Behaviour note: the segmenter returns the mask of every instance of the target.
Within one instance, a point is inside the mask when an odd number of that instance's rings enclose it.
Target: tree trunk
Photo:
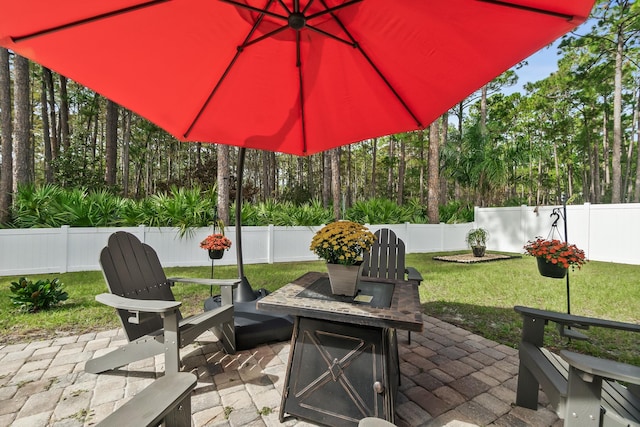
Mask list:
[[[618,31],[616,43],[615,64],[614,91],[613,110],[613,136],[612,159],[612,194],[611,203],[621,203],[622,199],[621,194],[622,177],[621,164],[622,140],[622,64],[624,49],[624,36]]]
[[[608,114],[606,108],[604,109],[603,118],[602,143],[603,149],[603,160],[602,162],[604,170],[603,171],[603,182],[600,186],[600,193],[599,197],[602,198],[606,192],[610,187],[611,180],[610,173],[609,145],[608,142],[609,135],[608,126]]]
[[[70,142],[69,113],[69,108],[67,88],[67,77],[60,75],[60,121],[60,142],[64,151],[68,150],[70,146]]]
[[[403,205],[404,197],[404,185],[406,166],[406,143],[403,137],[400,142],[400,151],[398,169],[397,190],[397,204],[401,206]]]
[[[370,198],[376,198],[377,181],[376,177],[377,173],[377,143],[378,139],[373,137],[372,142],[372,158],[371,181],[371,187]]]
[[[389,160],[388,164],[387,177],[386,198],[391,199],[393,198],[394,181],[395,182],[393,170],[394,166],[394,162],[393,160],[395,155],[394,150],[395,152],[395,141],[393,137],[390,137],[388,145],[388,156]]]
[[[12,136],[13,130],[11,102],[11,88],[9,50],[0,47],[0,150],[0,155],[1,159],[0,168],[0,224],[6,224],[10,219],[10,213],[12,202],[13,178],[13,143]]]
[[[333,208],[334,218],[337,222],[341,217],[340,201],[341,197],[341,186],[340,163],[340,148],[335,148],[330,150],[331,164],[331,175]]]
[[[131,139],[131,128],[132,112],[129,110],[125,110],[124,117],[123,142],[122,157],[122,180],[123,196],[128,198],[129,194],[129,180],[130,170],[129,155],[130,151],[129,151]]]
[[[47,90],[47,95],[49,106],[49,121],[51,144],[50,143],[52,158],[55,160],[59,155],[59,146],[58,129],[55,98],[55,89],[51,70],[45,67],[42,67],[43,75]]]
[[[637,151],[636,160],[636,169],[635,184],[633,200],[634,203],[640,203],[640,84],[637,90],[636,111],[635,109],[636,119],[635,123],[636,129],[635,128],[636,140],[636,153]]]
[[[119,109],[117,104],[111,100],[107,100],[106,113],[106,125],[105,148],[105,159],[106,163],[105,170],[105,184],[112,187],[116,185],[117,168],[117,145],[118,121]]]
[[[487,84],[481,88],[481,113],[480,130],[482,135],[485,136],[487,130],[486,126],[487,114],[487,93],[488,89]]]
[[[322,153],[323,159],[323,173],[322,200],[324,208],[328,208],[331,202],[331,184],[332,180],[331,175],[331,156],[330,151],[325,151]]]
[[[30,156],[30,112],[31,114],[30,102],[29,60],[16,54],[14,62],[14,103],[15,107],[14,130],[15,140],[14,147],[14,192],[20,186],[31,182],[31,170],[29,162]]]
[[[439,121],[437,120],[430,125],[429,130],[428,168],[427,197],[427,214],[430,224],[439,224],[439,191],[440,187],[439,180]]]
[[[228,145],[218,144],[217,147],[217,206],[219,219],[223,221],[224,224],[230,224],[230,199],[229,164],[230,148]],[[236,191],[239,191],[242,182],[236,182]],[[240,206],[236,206],[237,210],[241,208]],[[237,171],[235,176],[238,176],[239,171]]]
[[[49,119],[49,105],[47,99],[47,81],[45,75],[46,68],[42,67],[40,102],[42,111],[41,117],[43,130],[42,128],[44,151],[44,177],[46,183],[53,183],[52,156],[52,144],[51,131]],[[52,132],[55,133],[55,128]]]
[[[424,138],[424,130],[418,130],[417,135],[419,142],[419,160],[420,164],[419,169],[419,201],[420,205],[425,205],[425,188],[424,184],[425,166]]]
[[[345,190],[346,196],[346,203],[345,210],[351,207],[353,203],[353,190],[354,186],[353,179],[354,179],[352,169],[352,147],[353,146],[349,145],[346,147],[347,151],[347,166],[346,164],[347,172],[347,177],[346,192]]]
[[[264,202],[269,199],[270,187],[269,183],[270,177],[269,169],[270,163],[269,158],[269,154],[266,150],[261,152],[262,162],[262,183],[261,200]]]
[[[439,159],[439,172],[438,170],[440,185],[440,192],[439,205],[446,205],[447,201],[448,193],[448,180],[443,178],[440,174],[443,169],[444,164],[441,164]],[[446,111],[441,118],[441,122],[440,141],[439,146],[443,147],[447,144],[448,136],[448,114]]]

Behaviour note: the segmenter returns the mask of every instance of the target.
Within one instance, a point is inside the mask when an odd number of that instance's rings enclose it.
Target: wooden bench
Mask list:
[[[541,387],[560,418],[564,420],[564,426],[599,426],[603,425],[640,426],[640,367],[584,355],[563,350],[559,356],[543,347],[544,330],[549,321],[556,323],[561,331],[599,327],[636,332],[640,332],[640,325],[572,315],[524,307],[516,306],[514,310],[523,316],[522,339],[519,346],[519,357],[520,361],[516,401],[516,405],[536,410],[538,406],[538,391]],[[628,382],[627,387],[617,381]],[[574,337],[580,334],[571,333]]]
[[[167,374],[156,380],[97,425],[101,427],[146,426],[157,426],[162,423],[167,427],[191,427],[191,393],[198,381],[193,373],[179,372]]]

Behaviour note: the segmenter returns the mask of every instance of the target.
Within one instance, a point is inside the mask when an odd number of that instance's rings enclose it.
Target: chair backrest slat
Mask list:
[[[173,301],[175,299],[156,253],[150,246],[141,243],[133,234],[125,232],[116,232],[110,236],[107,247],[102,250],[100,260],[104,276],[111,293],[125,297],[140,299]],[[154,319],[147,321],[142,324],[131,324],[127,320],[131,315],[127,310],[118,310],[122,325],[130,341],[162,328],[162,320],[159,315]]]
[[[364,263],[363,276],[392,279],[404,279],[405,267],[405,245],[403,241],[397,237],[395,233],[389,229],[381,229],[375,232],[376,239],[369,252],[364,254]]]

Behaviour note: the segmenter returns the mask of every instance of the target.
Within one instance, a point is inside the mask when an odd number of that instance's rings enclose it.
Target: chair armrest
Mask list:
[[[236,287],[240,283],[240,279],[217,279],[195,278],[191,278],[173,277],[167,279],[173,284],[174,282],[187,283],[191,283],[204,285],[211,286],[219,286],[228,287],[226,286]]]
[[[580,316],[520,306],[515,306],[514,310],[526,317],[541,319],[546,323],[549,321],[564,325],[578,328],[587,329],[591,326],[622,330],[634,332],[640,332],[640,324],[635,324],[615,321],[588,317]]]
[[[95,297],[96,301],[115,308],[135,312],[157,313],[161,314],[176,311],[181,306],[181,302],[175,301],[149,300],[144,300],[127,298],[112,294],[104,293],[98,295]]]
[[[408,280],[413,280],[418,281],[419,284],[423,279],[421,275],[415,268],[411,267],[406,267],[405,270],[407,277]]]
[[[595,357],[573,352],[565,350],[561,350],[560,354],[562,358],[566,360],[570,365],[587,374],[587,378],[582,375],[584,380],[588,382],[592,381],[591,377],[599,377],[636,384],[640,384],[640,367],[619,362]]]

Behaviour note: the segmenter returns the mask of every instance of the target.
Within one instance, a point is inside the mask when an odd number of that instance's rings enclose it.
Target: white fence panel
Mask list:
[[[72,228],[65,226],[58,229],[0,229],[0,276],[13,276],[76,271],[99,270],[99,253],[106,243],[110,234],[118,230],[129,231],[156,250],[164,266],[205,266],[211,263],[205,250],[199,248],[199,242],[211,233],[211,228],[197,228],[181,238],[177,228],[130,227],[126,228]],[[462,250],[466,249],[465,234],[473,227],[483,227],[489,231],[488,250],[521,253],[526,242],[538,236],[548,238],[554,218],[550,216],[556,206],[521,206],[504,208],[475,208],[475,223],[457,224],[415,224],[369,225],[372,231],[385,227],[391,228],[406,243],[407,253],[427,253]],[[568,240],[584,250],[590,260],[624,263],[640,265],[640,204],[590,205],[567,205]],[[305,261],[318,259],[309,249],[311,238],[320,227],[242,227],[244,264]],[[221,260],[215,260],[217,265],[236,265],[235,227],[227,227],[226,234],[234,245]],[[565,238],[563,218],[558,221],[559,238]]]
[[[588,240],[590,258],[603,261],[632,264],[640,264],[640,204],[618,204],[614,205],[591,205],[588,220],[589,231]]]
[[[285,262],[308,261],[318,260],[318,258],[309,248],[312,239],[316,231],[322,227],[309,227],[299,226],[297,227],[271,227],[272,233],[271,245],[269,250],[273,255],[269,262]]]
[[[64,263],[67,252],[65,238],[61,236],[61,229],[43,229],[11,230],[2,230],[0,266],[0,275],[17,275],[47,273],[60,271],[59,266]]]
[[[639,248],[640,234],[640,204],[620,204],[594,205],[587,203],[583,205],[568,205],[566,215],[567,232],[565,236],[565,225],[563,217],[558,221],[556,238],[565,239],[583,249],[590,260],[640,265],[640,252]],[[475,221],[477,225],[490,231],[491,237],[487,246],[489,250],[523,253],[523,247],[527,241],[539,237],[551,237],[552,225],[555,217],[551,216],[555,208],[562,212],[562,206],[544,206],[538,207],[523,206],[515,208],[475,208]]]

